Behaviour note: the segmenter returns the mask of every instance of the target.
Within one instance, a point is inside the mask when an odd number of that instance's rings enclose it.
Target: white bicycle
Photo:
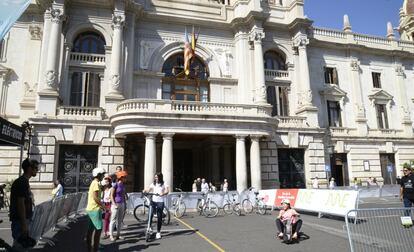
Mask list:
[[[183,201],[184,196],[181,189],[179,188],[174,188],[178,191],[181,192],[178,198],[174,198],[172,202],[171,211],[173,211],[175,217],[180,218],[185,214],[186,210],[186,206],[184,200]]]

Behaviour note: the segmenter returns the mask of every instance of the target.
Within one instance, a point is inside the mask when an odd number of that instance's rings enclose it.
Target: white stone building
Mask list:
[[[32,3],[1,43],[0,58],[0,116],[19,124],[28,119],[34,128],[30,154],[41,162],[41,173],[31,182],[39,197],[48,195],[53,179],[62,178],[66,192],[86,189],[89,184],[92,167],[101,166],[112,172],[118,164],[128,170],[130,190],[140,190],[151,182],[155,171],[162,171],[168,184],[190,190],[193,179],[203,177],[218,184],[225,177],[229,179],[231,188],[241,190],[249,186],[264,188],[307,187],[316,175],[325,183],[327,177],[334,176],[339,185],[349,185],[355,176],[364,180],[371,176],[384,183],[394,183],[403,163],[414,158],[413,120],[414,116],[414,1],[405,1],[400,13],[400,31],[402,40],[396,39],[390,23],[386,38],[353,33],[348,18],[344,17],[344,31],[316,28],[304,14],[304,0],[228,0],[222,1],[158,0],[37,0]],[[12,147],[0,147],[0,182],[15,178],[18,173],[20,151]],[[199,36],[189,78],[183,75],[184,30],[191,32],[193,25]]]

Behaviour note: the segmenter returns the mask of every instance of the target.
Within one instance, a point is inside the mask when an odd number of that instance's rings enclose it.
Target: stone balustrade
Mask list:
[[[331,135],[335,137],[336,136],[353,136],[357,135],[357,129],[352,128],[340,127],[330,127],[329,129],[331,133]]]
[[[102,119],[103,117],[103,109],[99,107],[91,107],[69,106],[60,106],[58,110],[57,117],[63,119],[87,120],[91,120]]]
[[[283,82],[290,81],[289,75],[289,71],[281,70],[279,70],[265,69],[265,81],[274,81],[276,82],[281,81]]]
[[[347,33],[338,30],[313,27],[313,31],[311,37],[317,40],[336,43],[349,44],[363,45],[368,47],[389,50],[404,50],[404,48],[409,49],[414,49],[414,42],[408,41],[404,41],[388,39],[384,37],[373,36],[361,34],[353,33]]]
[[[104,66],[105,64],[105,55],[101,54],[84,53],[72,52],[70,54],[70,65],[93,65]]]
[[[117,107],[117,113],[141,112],[145,113],[149,112],[156,113],[164,113],[189,114],[221,116],[240,116],[244,117],[248,116],[253,117],[271,117],[271,106],[266,106],[237,104],[209,103],[198,102],[162,100],[132,99],[121,102]]]

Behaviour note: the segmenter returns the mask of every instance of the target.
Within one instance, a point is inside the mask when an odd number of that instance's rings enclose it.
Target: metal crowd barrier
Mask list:
[[[241,203],[244,199],[249,198],[253,202],[255,198],[254,192],[246,190],[239,194],[237,191],[229,191],[226,193],[221,191],[213,192],[209,192],[206,196],[217,204],[221,209],[225,203],[227,203],[226,199],[232,202],[232,194],[236,194],[235,197],[236,202]],[[171,208],[173,200],[179,197],[180,194],[183,194],[183,200],[188,210],[189,209],[196,209],[198,201],[203,198],[202,193],[200,192],[172,192],[168,194],[165,200],[165,203],[168,208]],[[132,213],[136,206],[143,203],[143,201],[141,197],[142,193],[138,192],[128,193],[127,208],[127,213]]]
[[[58,223],[63,222],[76,221],[76,218],[82,215],[85,211],[87,200],[87,192],[79,193],[68,194],[42,203],[36,206],[35,207],[29,233],[32,238],[38,241],[43,241],[54,244],[52,238],[45,237],[45,234],[51,230],[54,230],[59,227]]]
[[[352,210],[348,212],[345,218],[351,252],[368,252],[385,251],[412,252],[414,247],[414,226],[404,226],[402,223],[401,217],[409,216],[413,220],[414,208],[377,208],[375,209],[362,209]]]

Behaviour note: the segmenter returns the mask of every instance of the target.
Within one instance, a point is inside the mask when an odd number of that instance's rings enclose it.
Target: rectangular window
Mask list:
[[[342,127],[340,111],[340,107],[339,102],[335,101],[327,101],[328,111],[328,122],[330,127]]]
[[[272,104],[272,116],[276,116],[278,114],[277,112],[277,108],[276,91],[275,86],[268,86],[267,89],[267,101],[271,106]]]
[[[98,73],[84,72],[74,72],[72,75],[71,89],[70,104],[71,106],[94,107],[99,107],[100,93],[100,78]]]
[[[324,67],[324,71],[325,83],[328,84],[338,84],[338,76],[336,68],[328,67]]]
[[[381,73],[377,72],[372,72],[373,87],[376,88],[381,88]]]
[[[389,127],[388,122],[386,109],[386,105],[382,104],[376,104],[376,108],[377,118],[378,128],[381,129],[388,129]]]
[[[280,114],[282,116],[287,116],[289,115],[288,92],[288,88],[286,87],[278,87],[279,98]]]

